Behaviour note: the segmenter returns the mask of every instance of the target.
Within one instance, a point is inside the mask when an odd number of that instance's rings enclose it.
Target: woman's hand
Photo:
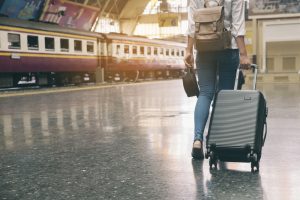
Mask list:
[[[246,70],[250,69],[251,65],[250,59],[249,59],[247,55],[240,55],[240,68],[243,69],[248,69]]]
[[[242,69],[246,69],[246,70],[250,69],[251,65],[250,60],[247,55],[247,52],[244,39],[244,36],[239,36],[235,38],[237,43],[238,49],[239,47],[240,57],[240,68]]]
[[[186,50],[184,61],[186,67],[188,67],[193,68],[194,66],[194,57],[192,52],[188,50]]]

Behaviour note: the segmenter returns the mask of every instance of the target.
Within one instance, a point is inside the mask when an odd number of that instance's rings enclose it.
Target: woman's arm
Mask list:
[[[242,68],[249,68],[250,64],[250,59],[248,58],[247,51],[245,46],[244,37],[246,31],[245,30],[245,14],[244,9],[245,3],[244,5],[244,0],[232,0],[232,29],[231,27],[232,34],[235,38],[238,47],[240,52],[240,64]]]
[[[186,67],[193,67],[194,63],[193,49],[194,39],[192,37],[188,36],[188,41],[187,45],[186,52],[184,60]]]
[[[240,54],[240,64],[241,68],[247,69],[249,68],[251,63],[250,64],[250,60],[247,54],[247,52],[244,40],[244,36],[240,36],[236,37],[237,46],[238,46]]]
[[[198,1],[196,0],[191,0],[189,1],[188,10],[188,21],[187,40],[188,40],[187,44],[187,48],[186,48],[184,61],[187,67],[193,67],[194,63],[193,48],[194,43],[194,39],[195,25],[193,18],[194,13],[197,8],[202,5],[197,5],[200,3],[195,1]]]

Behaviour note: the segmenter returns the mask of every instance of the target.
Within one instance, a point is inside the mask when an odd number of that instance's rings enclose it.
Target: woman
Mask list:
[[[209,114],[209,109],[217,88],[218,90],[227,89],[233,89],[235,80],[236,71],[239,65],[243,68],[248,68],[250,65],[249,57],[248,59],[244,41],[245,29],[244,0],[224,0],[225,19],[224,21],[226,29],[231,30],[232,35],[231,48],[220,51],[210,52],[197,52],[196,57],[196,65],[198,77],[198,82],[200,89],[200,94],[197,101],[194,114],[194,122],[195,126],[194,133],[194,140],[192,152],[192,157],[196,159],[203,159],[203,134]],[[194,40],[195,24],[193,20],[193,15],[196,9],[203,8],[204,6],[205,0],[190,0],[188,10],[188,42],[186,50],[185,62],[188,68],[189,67],[193,66],[194,62],[193,52]],[[215,1],[209,1],[209,6],[214,6]]]

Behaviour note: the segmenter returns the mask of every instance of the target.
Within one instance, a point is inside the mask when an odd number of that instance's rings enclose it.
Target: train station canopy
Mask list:
[[[57,24],[64,27],[68,27],[86,30],[92,30],[95,24],[99,18],[106,17],[116,19],[119,21],[122,32],[132,32],[136,25],[138,16],[142,14],[149,0],[76,0],[0,0],[0,15],[9,17],[10,18],[15,18],[34,21],[40,21]]]

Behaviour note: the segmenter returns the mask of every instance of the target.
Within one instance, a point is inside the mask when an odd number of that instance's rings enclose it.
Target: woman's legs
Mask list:
[[[198,78],[198,82],[200,89],[200,93],[196,105],[194,115],[194,126],[195,124],[194,140],[198,140],[203,141],[203,134],[204,130],[209,114],[209,109],[213,98],[215,93],[216,78],[217,64],[217,53],[213,52],[205,53],[199,53],[198,51],[196,58],[196,63]]]
[[[194,115],[195,132],[194,133],[194,140],[203,140],[203,134],[207,120],[209,115],[209,111],[212,100],[213,100],[216,89],[217,75],[217,69],[219,73],[219,81],[218,88],[219,90],[226,89],[233,89],[234,87],[235,77],[237,68],[239,65],[239,49],[229,49],[221,52],[197,53],[196,59],[196,63],[198,78],[198,82],[200,89],[200,93],[196,105]]]

